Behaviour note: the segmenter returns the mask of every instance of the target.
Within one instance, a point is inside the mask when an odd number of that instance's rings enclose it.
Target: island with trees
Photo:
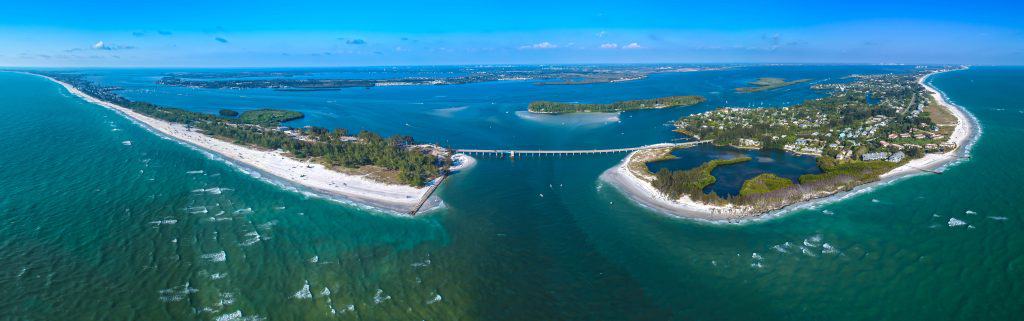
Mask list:
[[[707,100],[701,96],[689,95],[691,96],[673,96],[649,99],[622,101],[605,104],[571,103],[564,102],[538,101],[531,102],[528,107],[528,111],[534,113],[558,114],[571,113],[610,113],[646,109],[655,109],[690,106],[698,104]]]
[[[196,112],[139,101],[130,100],[115,93],[116,88],[99,86],[76,73],[36,72],[72,86],[91,97],[122,107],[146,116],[177,124],[184,124],[187,128],[198,130],[207,135],[236,144],[264,150],[282,150],[288,157],[320,164],[343,173],[363,175],[386,184],[398,184],[419,187],[444,174],[451,163],[450,156],[445,149],[432,145],[417,145],[411,137],[404,136],[383,137],[370,131],[361,131],[353,136],[344,128],[330,129],[312,126],[295,129],[279,125],[285,122],[303,117],[301,112],[271,109],[259,109],[246,111],[239,114],[231,110],[223,110],[218,113],[222,116]]]
[[[744,87],[736,88],[736,91],[742,93],[750,93],[771,90],[810,81],[810,79],[800,79],[788,81],[782,78],[768,77],[762,77],[755,81],[748,83],[754,87]]]
[[[703,191],[716,181],[710,173],[716,166],[727,166],[749,160],[742,158],[712,160],[694,168],[674,171],[663,169],[656,173],[650,171],[648,163],[670,159],[673,147],[635,152],[619,167],[613,169],[629,176],[639,184],[647,184],[675,205],[715,212],[716,217],[747,217],[779,209],[800,202],[827,196],[890,176],[926,172],[952,160],[954,152],[976,132],[961,111],[945,102],[938,93],[923,83],[927,75],[954,69],[919,69],[905,74],[858,75],[851,81],[813,85],[813,89],[825,92],[828,96],[781,108],[739,108],[725,107],[683,117],[676,122],[677,131],[695,139],[710,141],[715,145],[754,149],[774,149],[816,157],[819,173],[802,174],[796,181],[767,172],[745,181],[738,195],[721,196]]]

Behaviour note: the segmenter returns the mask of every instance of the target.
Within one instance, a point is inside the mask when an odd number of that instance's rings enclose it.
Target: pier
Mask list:
[[[627,153],[639,150],[660,148],[673,147],[689,147],[712,142],[709,140],[702,140],[682,143],[663,143],[634,147],[610,149],[567,150],[524,150],[510,149],[452,149],[456,153],[461,153],[471,155],[475,155],[514,158],[518,156],[524,157],[529,156],[572,156],[602,154]]]

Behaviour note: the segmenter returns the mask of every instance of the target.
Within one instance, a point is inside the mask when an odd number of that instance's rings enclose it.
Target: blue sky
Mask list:
[[[809,1],[691,2],[673,1],[503,1],[495,4],[484,1],[265,1],[38,1],[7,2],[0,13],[0,66],[139,66],[166,67],[325,66],[523,63],[859,63],[915,63],[1024,64],[1024,4],[1019,1]]]

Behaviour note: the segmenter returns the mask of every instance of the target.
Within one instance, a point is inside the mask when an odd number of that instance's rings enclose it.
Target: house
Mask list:
[[[868,161],[881,160],[885,159],[889,156],[889,152],[870,152],[872,153],[867,153],[863,154],[861,158],[862,158],[863,161]]]
[[[905,158],[906,154],[901,151],[898,151],[887,158],[887,162],[897,163],[901,161]]]

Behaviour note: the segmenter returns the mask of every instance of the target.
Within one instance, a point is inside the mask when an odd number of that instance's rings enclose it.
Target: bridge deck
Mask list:
[[[569,155],[592,154],[601,154],[612,153],[629,152],[646,149],[685,146],[691,146],[711,142],[708,140],[679,143],[665,143],[626,148],[608,149],[572,150],[525,150],[503,149],[454,149],[455,153],[476,154],[494,154],[525,155]]]

